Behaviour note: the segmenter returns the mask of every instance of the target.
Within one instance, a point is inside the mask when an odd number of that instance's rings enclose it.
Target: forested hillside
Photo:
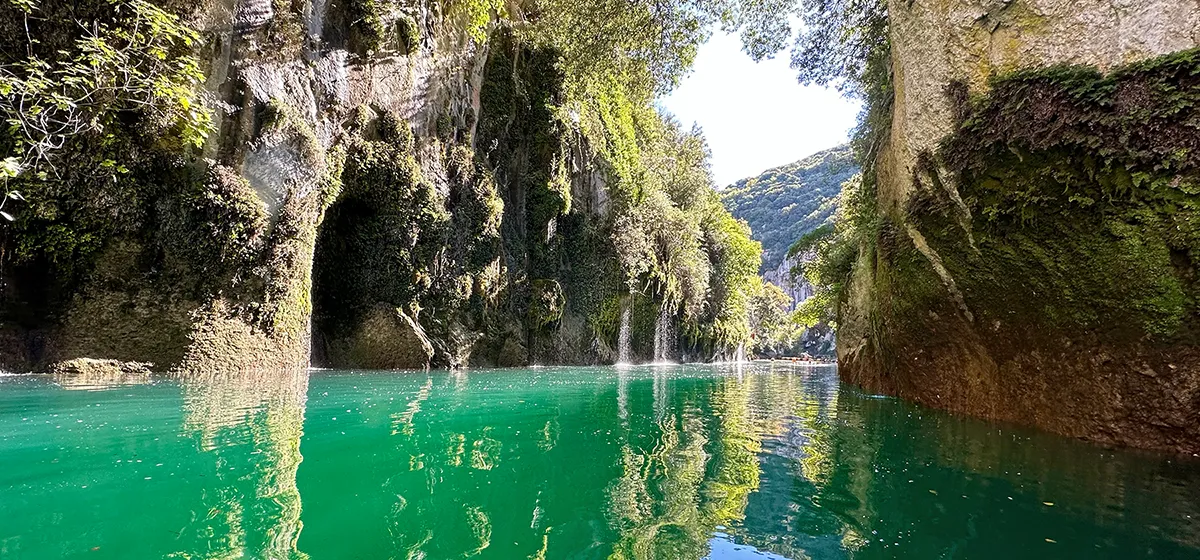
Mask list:
[[[832,220],[837,207],[837,198],[842,184],[858,171],[850,145],[843,145],[814,154],[797,162],[767,170],[757,176],[740,180],[723,191],[722,197],[726,207],[734,216],[747,222],[751,227],[753,237],[763,244],[762,271],[774,270],[785,257],[789,246],[803,235]]]

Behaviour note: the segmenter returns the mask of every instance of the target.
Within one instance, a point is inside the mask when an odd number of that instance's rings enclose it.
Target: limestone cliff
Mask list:
[[[745,299],[757,246],[715,199],[699,133],[689,135],[650,106],[654,83],[624,84],[612,77],[628,65],[586,75],[589,65],[570,66],[554,28],[536,36],[527,3],[402,0],[202,0],[87,0],[71,3],[0,2],[0,68],[5,79],[26,80],[30,59],[54,69],[87,53],[89,33],[117,54],[110,82],[122,87],[123,66],[176,67],[202,85],[151,90],[171,92],[170,106],[212,113],[212,129],[201,146],[190,146],[179,124],[146,107],[141,98],[110,105],[102,126],[90,124],[55,147],[52,172],[5,175],[5,186],[24,193],[12,223],[0,231],[0,369],[29,371],[84,358],[145,363],[156,371],[216,373],[309,366],[399,368],[614,362],[620,332],[629,331],[635,358],[685,344],[710,357],[747,339]],[[118,57],[164,29],[175,38],[132,59]],[[0,154],[22,153],[19,134],[0,131]],[[621,45],[613,57],[634,57],[641,47]],[[0,85],[0,101],[15,99],[8,80]],[[663,343],[665,324],[687,323]],[[689,240],[681,256],[674,241]]]
[[[213,372],[308,366],[311,348],[319,365],[373,367],[464,366],[480,338],[487,338],[485,362],[526,363],[529,333],[500,302],[515,299],[501,292],[542,284],[506,280],[499,229],[505,203],[519,206],[523,193],[498,192],[491,170],[473,153],[488,53],[485,44],[435,2],[211,0],[194,4],[160,3],[203,37],[198,51],[215,129],[199,154],[157,143],[153,127],[135,120],[111,135],[120,143],[115,159],[133,171],[97,181],[76,171],[87,168],[86,153],[107,147],[90,138],[69,151],[62,175],[23,186],[30,204],[14,229],[5,230],[4,369],[29,370],[77,357],[152,362],[154,369]],[[53,44],[62,24],[105,18],[105,1],[72,6],[51,5],[27,19],[37,44]],[[4,49],[16,56],[25,52],[25,33],[11,33]],[[485,337],[486,316],[515,327]],[[17,10],[5,4],[6,22],[22,23]]]
[[[1192,452],[1200,451],[1200,171],[1200,6],[1194,1],[1042,0],[895,0],[888,3],[891,51],[891,118],[872,157],[874,218],[864,235],[840,309],[839,356],[844,376],[854,383],[951,410],[1032,425],[1101,442]]]
[[[431,5],[364,2],[271,2],[264,0],[213,0],[190,5],[163,3],[204,39],[198,51],[215,127],[201,153],[182,157],[179,149],[155,145],[138,122],[113,135],[145,156],[129,164],[131,176],[90,183],[71,174],[26,188],[34,208],[10,237],[18,245],[47,231],[88,237],[92,245],[60,260],[39,246],[6,270],[7,368],[32,368],[49,362],[86,356],[152,362],[157,369],[230,370],[307,366],[309,362],[314,246],[331,205],[344,211],[364,198],[377,205],[369,215],[378,223],[414,212],[447,223],[482,206],[495,213],[500,206],[489,178],[475,168],[469,145],[458,139],[476,119],[480,74],[486,54]],[[87,20],[90,10],[104,12],[104,2],[38,11],[31,34],[53,38],[56,25]],[[364,311],[381,302],[399,308],[401,301],[337,294],[353,321],[374,321]],[[392,243],[414,245],[394,222],[375,229],[382,252]],[[357,179],[364,176],[387,182],[374,200]],[[335,338],[354,338],[357,325],[339,325]],[[117,199],[112,210],[85,207],[104,198]],[[425,367],[430,356],[396,365]],[[94,192],[72,193],[69,189],[84,184]],[[419,331],[398,337],[425,337]]]

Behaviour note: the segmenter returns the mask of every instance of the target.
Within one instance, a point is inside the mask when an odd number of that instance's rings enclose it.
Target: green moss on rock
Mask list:
[[[408,124],[387,112],[372,117],[363,112],[356,127],[363,136],[348,145],[340,193],[321,224],[316,253],[313,322],[317,340],[330,348],[330,360],[342,359],[332,350],[358,330],[370,311],[382,305],[398,308],[427,332],[436,351],[435,364],[444,366],[465,363],[474,339],[470,332],[480,330],[499,290],[499,230],[503,207],[489,172],[477,163],[469,147],[427,139],[416,140]],[[428,174],[417,161],[418,151],[427,159]],[[353,360],[361,352],[341,355]],[[350,362],[335,365],[364,365]]]
[[[361,56],[376,52],[384,41],[386,30],[380,5],[383,0],[347,0],[346,14],[350,24],[350,50]]]
[[[396,52],[411,55],[419,51],[421,39],[421,28],[412,16],[402,11],[396,0],[347,0],[346,13],[350,28],[349,42],[350,50],[360,56],[365,56],[380,52]]]
[[[217,165],[209,169],[204,180],[185,185],[179,195],[160,200],[158,204],[159,224],[158,230],[168,255],[191,273],[207,276],[217,268],[222,268],[219,274],[211,276],[223,277],[250,263],[262,248],[268,224],[266,207],[246,180],[227,167]]]
[[[329,359],[335,363],[346,364],[373,369],[428,369],[435,350],[423,329],[410,317],[401,310],[381,302],[368,310],[351,336],[336,341],[329,347]]]
[[[397,32],[400,39],[403,52],[408,55],[412,55],[419,51],[421,39],[421,31],[419,25],[412,17],[407,14],[400,14],[396,20]]]
[[[548,279],[536,279],[531,282],[530,290],[531,294],[528,312],[528,322],[532,328],[542,328],[561,319],[563,315],[565,304],[562,287],[556,280]]]
[[[566,144],[553,110],[562,100],[563,75],[558,66],[559,53],[551,49],[530,47],[517,41],[511,30],[501,28],[492,39],[481,92],[480,120],[477,127],[478,145],[490,147],[483,155],[489,168],[496,169],[497,181],[502,185],[508,211],[504,214],[503,234],[512,254],[528,253],[529,259],[510,263],[512,267],[532,277],[552,278],[558,276],[558,249],[550,232],[551,222],[570,209],[570,189],[560,168]]]
[[[409,308],[429,282],[428,266],[433,256],[431,248],[421,243],[422,237],[433,234],[437,228],[446,226],[449,218],[441,201],[430,185],[424,181],[412,150],[412,136],[406,125],[385,116],[378,124],[378,140],[359,140],[350,147],[344,172],[340,197],[326,213],[317,242],[318,266],[315,271],[316,314],[313,325],[322,332],[351,332],[366,311],[381,302]]]
[[[984,323],[1036,325],[1043,332],[1099,334],[1113,341],[1197,341],[1200,331],[1200,290],[1195,269],[1200,261],[1200,116],[1200,51],[1192,50],[1161,57],[1102,74],[1088,67],[1058,67],[1019,73],[995,79],[988,93],[963,107],[959,129],[943,143],[936,158],[927,157],[916,176],[918,191],[910,203],[909,216],[939,253],[973,310]],[[947,169],[962,198],[959,204],[940,183],[937,166]]]

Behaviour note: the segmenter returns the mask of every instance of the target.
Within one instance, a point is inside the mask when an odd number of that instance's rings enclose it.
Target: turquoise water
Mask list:
[[[946,415],[839,385],[834,368],[759,364],[751,366],[604,367],[421,373],[335,372],[115,386],[86,386],[37,377],[0,377],[0,558],[429,558],[714,558],[1200,558],[1200,462],[1161,455],[1105,449],[1065,438]]]

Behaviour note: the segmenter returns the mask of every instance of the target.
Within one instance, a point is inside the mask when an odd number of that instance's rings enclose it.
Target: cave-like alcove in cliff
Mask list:
[[[356,304],[353,292],[358,288],[344,280],[341,273],[355,264],[357,249],[354,236],[346,234],[353,229],[354,215],[368,213],[368,209],[361,202],[338,200],[326,213],[318,233],[314,251],[312,275],[311,365],[315,367],[331,367],[328,344],[330,340],[345,335],[349,329]]]
[[[421,340],[404,304],[414,299],[412,256],[411,221],[401,212],[390,212],[368,193],[349,191],[329,208],[319,231],[315,248],[313,270],[312,365],[324,367],[366,367],[385,368],[422,367],[428,359]]]
[[[377,139],[356,142],[342,174],[340,194],[326,212],[317,234],[313,268],[312,364],[321,366],[389,369],[427,366],[432,350],[427,339],[415,321],[417,293],[429,283],[428,274],[420,272],[416,263],[433,262],[438,247],[417,240],[438,230],[444,220],[436,192],[421,176],[420,168],[413,156],[413,137],[405,123],[385,116],[377,125]]]

